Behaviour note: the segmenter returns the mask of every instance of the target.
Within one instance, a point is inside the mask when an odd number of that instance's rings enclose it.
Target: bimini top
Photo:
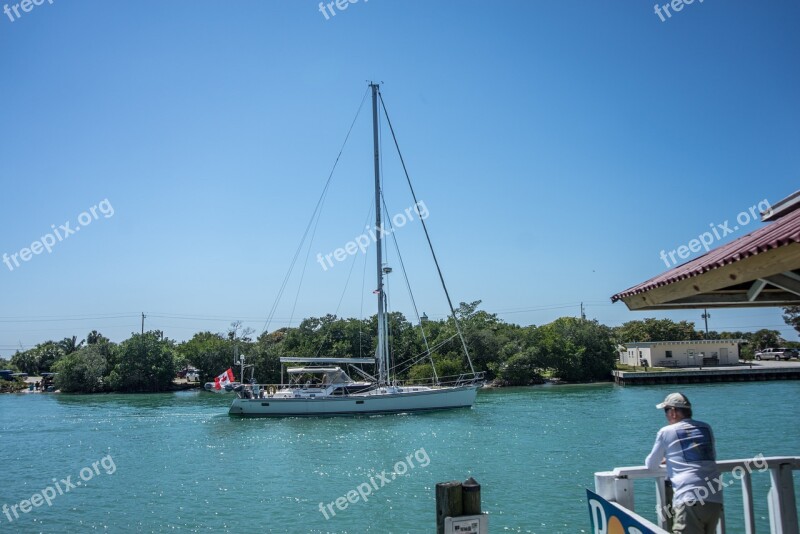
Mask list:
[[[294,367],[286,369],[289,374],[316,373],[333,373],[341,371],[341,368],[337,367]]]
[[[295,357],[280,357],[280,363],[299,363],[322,364],[375,364],[375,358],[327,358]]]
[[[611,297],[612,302],[623,300],[630,310],[776,306],[800,305],[800,190],[775,205],[761,216],[768,224],[748,234]]]
[[[321,380],[321,385],[325,386],[333,384],[349,384],[354,381],[339,367],[298,367],[287,369],[291,381],[296,382],[303,380],[303,375],[309,374],[312,375],[317,375],[317,380],[319,380],[318,375],[322,375]]]

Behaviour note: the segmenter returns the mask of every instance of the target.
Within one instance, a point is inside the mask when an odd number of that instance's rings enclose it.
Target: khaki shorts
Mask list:
[[[722,503],[711,503],[699,504],[688,506],[684,504],[680,504],[674,507],[673,533],[688,534],[715,534],[717,524],[722,513],[723,507]]]

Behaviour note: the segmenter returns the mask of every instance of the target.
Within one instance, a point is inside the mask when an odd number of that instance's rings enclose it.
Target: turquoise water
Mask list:
[[[195,531],[337,532],[434,532],[435,483],[474,476],[482,485],[483,508],[490,513],[490,532],[570,533],[589,532],[585,488],[593,488],[593,472],[643,463],[658,428],[664,424],[663,413],[653,407],[671,388],[592,386],[547,386],[481,391],[474,409],[425,414],[321,419],[238,419],[227,416],[230,397],[198,392],[146,395],[0,395],[0,457],[3,466],[0,505],[12,506],[69,477],[74,485],[84,475],[87,481],[53,498],[12,520],[0,514],[0,532],[65,532],[101,530],[112,532]],[[800,454],[800,381],[682,386],[696,407],[695,416],[714,425],[720,459]],[[740,493],[726,489],[729,532],[743,532],[738,523]],[[765,520],[766,474],[754,479],[760,531],[767,531]],[[654,503],[651,482],[636,485],[638,510],[653,510]],[[343,497],[361,486],[367,500],[352,492],[353,504]],[[320,511],[319,504],[333,503],[328,520]],[[407,472],[393,480],[387,475],[394,470]],[[346,510],[336,509],[336,498],[347,504]],[[376,474],[386,470],[383,488]]]

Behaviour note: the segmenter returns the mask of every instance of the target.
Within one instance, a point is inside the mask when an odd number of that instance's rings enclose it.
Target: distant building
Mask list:
[[[620,363],[635,366],[642,366],[644,361],[648,367],[687,367],[705,365],[736,365],[739,360],[739,344],[745,341],[740,339],[726,339],[722,340],[665,341],[647,342],[624,343],[624,350],[620,350]]]

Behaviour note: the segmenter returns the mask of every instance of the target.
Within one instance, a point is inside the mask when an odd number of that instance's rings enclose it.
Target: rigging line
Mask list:
[[[288,326],[291,326],[296,309],[297,304],[308,265],[308,259],[310,255],[313,242],[321,218],[322,206],[320,206],[313,228],[310,240],[308,242],[308,246],[306,256],[302,266],[301,274],[296,294],[290,315]],[[324,199],[323,204],[324,206]]]
[[[392,239],[397,253],[403,276],[414,311],[417,322],[419,324],[426,350],[429,356],[434,375],[434,379],[438,384],[438,378],[437,373],[428,342],[421,319],[418,312],[418,308],[411,288],[407,273],[397,240],[397,236],[394,230],[391,218],[389,218]],[[388,208],[384,196],[381,195],[382,202],[385,210],[388,214]]]
[[[343,291],[338,302],[334,315],[337,315],[340,308],[343,300],[354,268],[356,263],[355,258],[354,257],[352,265],[346,281],[344,290]],[[373,209],[374,200],[370,200],[370,205],[368,211],[366,215],[364,227],[369,228],[369,218],[372,213]]]
[[[347,291],[348,286],[357,261],[355,257],[354,257],[349,270],[347,278],[345,282],[344,287],[334,313],[334,317],[337,317],[342,303]],[[320,343],[316,352],[316,356],[318,357],[327,339],[330,339],[331,334],[331,330],[329,329],[326,336],[324,336]],[[367,215],[367,221],[372,210],[371,205]]]
[[[413,358],[406,362],[404,362],[405,366],[399,370],[395,370],[395,368],[392,368],[396,375],[401,375],[413,367],[427,358],[429,354],[422,354],[422,356],[417,357]],[[438,374],[435,378],[437,384],[438,382]],[[457,338],[457,335],[452,336]],[[396,367],[399,367],[399,363]]]
[[[360,302],[359,331],[359,357],[362,357],[363,351],[363,341],[364,311],[364,298],[366,282],[366,273],[368,261],[367,260],[367,254],[363,254],[364,262],[362,272],[362,286]],[[367,217],[367,222],[365,226],[368,230],[369,221],[374,209],[374,200],[370,202],[370,208]]]
[[[410,368],[417,363],[423,360],[427,354],[424,352],[411,357],[413,361],[396,373],[401,374]],[[434,351],[440,348],[459,336],[455,334],[439,343],[430,349]]]
[[[356,264],[357,262],[355,257],[353,259],[344,287],[334,313],[334,316],[338,316],[341,305],[346,294],[347,288]],[[369,228],[369,219],[373,209],[374,200],[371,200],[364,224],[367,229]],[[316,356],[318,357],[325,343],[326,339],[330,339],[330,329],[325,337],[324,335],[316,352]],[[363,292],[362,294],[362,312],[363,310]],[[362,292],[363,290],[363,283],[362,285]]]
[[[369,89],[367,89],[362,97],[360,104],[331,170],[328,177],[322,192],[319,198],[300,242],[291,262],[287,273],[282,283],[264,326],[262,333],[266,331],[273,319],[276,310],[290,277],[292,271],[301,251],[306,238],[318,211],[327,193],[335,170],[348,140],[366,99]]]
[[[434,251],[425,220],[420,218],[425,235],[444,291],[447,299],[454,322],[472,373],[474,374],[475,372],[468,349],[450,298],[438,260]],[[412,195],[414,201],[418,206],[418,201],[403,157],[390,119],[384,101],[382,97],[382,93],[378,92],[382,108],[384,111],[390,131]]]
[[[308,266],[308,261],[317,229],[321,220],[322,211],[324,207],[324,199],[327,195],[327,184],[326,187],[326,191],[323,196],[323,200],[316,215],[316,220],[314,224],[310,239],[308,241],[308,247],[305,259],[303,263],[301,275],[298,286],[290,317],[289,326],[291,326],[296,309],[303,283],[305,274]],[[355,124],[358,114],[352,123]],[[366,92],[362,100],[362,104],[366,96]],[[341,150],[339,155],[341,157]],[[343,144],[342,151],[344,148]]]
[[[389,277],[387,276],[385,285],[386,289],[383,294],[385,315],[387,338],[391,341],[393,338],[393,334],[392,321],[390,320],[389,291]],[[388,360],[387,379],[390,384],[394,383],[391,374],[391,370],[395,361],[395,355],[394,351],[390,349],[388,356]],[[396,373],[394,376],[394,380],[396,380]]]
[[[366,282],[366,271],[368,262],[367,259],[367,255],[365,252],[364,257],[364,264],[362,272],[362,286],[360,302],[359,331],[359,357],[362,357],[363,344],[362,340],[364,321],[364,298]],[[370,209],[367,215],[367,221],[366,228],[368,229],[369,220],[374,210],[374,199],[370,204]]]

